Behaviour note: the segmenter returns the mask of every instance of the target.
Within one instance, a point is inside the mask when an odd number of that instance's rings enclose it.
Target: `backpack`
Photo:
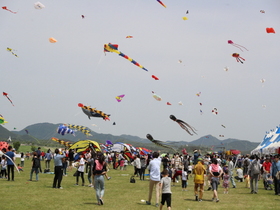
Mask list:
[[[36,158],[34,159],[33,168],[40,168],[40,159]]]
[[[249,159],[246,158],[244,161],[244,164],[242,164],[246,167],[248,167],[250,162]]]
[[[135,181],[134,176],[131,176],[130,181],[130,183],[136,183],[136,179]]]
[[[260,167],[257,161],[258,160],[254,160],[252,163],[251,172],[251,174],[256,175],[256,174],[260,174]]]
[[[95,170],[100,171],[104,170],[103,169],[104,164],[100,164],[98,160],[95,160],[96,166],[95,165]]]

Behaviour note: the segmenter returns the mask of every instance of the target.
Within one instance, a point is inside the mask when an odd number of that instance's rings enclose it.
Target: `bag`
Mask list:
[[[260,174],[260,167],[257,161],[258,160],[256,160],[252,162],[251,174],[256,175],[256,174]]]
[[[278,180],[280,180],[280,171],[278,171],[275,176],[277,179]]]
[[[130,183],[136,183],[136,179],[135,181],[134,176],[131,176],[130,181]]]
[[[40,168],[40,159],[36,158],[35,157],[34,162],[33,168]]]
[[[77,176],[78,174],[78,169],[73,175],[73,176]]]
[[[104,170],[103,169],[103,166],[105,165],[101,164],[100,164],[98,160],[95,160],[96,165],[95,170],[100,171]]]
[[[50,172],[50,169],[46,169],[45,168],[44,173],[46,173]]]

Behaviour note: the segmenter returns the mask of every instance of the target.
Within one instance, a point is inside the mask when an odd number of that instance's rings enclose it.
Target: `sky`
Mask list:
[[[117,135],[126,134],[144,138],[149,133],[156,139],[164,141],[185,141],[189,142],[210,134],[220,139],[233,138],[255,142],[261,142],[266,132],[277,127],[280,123],[280,101],[277,97],[279,88],[280,66],[279,54],[280,50],[280,0],[162,0],[166,8],[161,5],[155,0],[59,0],[45,0],[39,1],[46,7],[40,10],[34,8],[35,0],[1,0],[1,7],[6,6],[8,10],[0,9],[0,57],[1,65],[0,69],[1,91],[9,94],[14,106],[4,97],[0,97],[0,113],[8,123],[3,126],[9,130],[21,130],[30,125],[44,122],[83,125],[98,133]],[[88,118],[76,104],[83,103],[111,115],[109,121],[105,121],[101,118]],[[133,59],[146,68],[147,72],[114,53],[104,53],[103,46],[107,43],[117,44],[120,51]],[[168,118],[171,114],[194,127],[197,134],[191,136],[176,123]],[[242,64],[232,57],[232,53],[239,53],[245,60]],[[158,101],[153,98],[152,90],[161,97],[163,101]],[[117,102],[115,96],[126,94],[121,102]],[[228,40],[245,47],[241,49],[228,43]],[[273,27],[276,33],[267,33],[265,29]],[[56,38],[56,43],[49,43],[49,37]],[[218,111],[217,116],[211,112],[215,107]],[[152,75],[158,76],[159,80],[153,80]],[[7,50],[8,46],[17,57]]]

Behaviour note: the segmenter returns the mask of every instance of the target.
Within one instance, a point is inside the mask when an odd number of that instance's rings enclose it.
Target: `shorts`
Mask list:
[[[219,180],[220,179],[216,177],[212,177],[211,180],[212,191],[213,190],[218,190]]]
[[[167,207],[171,207],[171,193],[163,193],[162,196],[161,204],[164,205],[164,204],[166,200],[167,206]]]

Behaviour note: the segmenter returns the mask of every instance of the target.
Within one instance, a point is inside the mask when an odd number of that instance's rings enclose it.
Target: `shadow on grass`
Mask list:
[[[89,203],[85,203],[83,204],[90,205],[99,205],[95,202],[87,202]]]
[[[213,203],[212,198],[210,201],[209,199],[207,200],[202,198],[203,203],[204,202],[207,201],[205,202],[209,202]],[[183,199],[186,201],[190,201],[197,202],[197,203],[199,202],[193,199]]]

